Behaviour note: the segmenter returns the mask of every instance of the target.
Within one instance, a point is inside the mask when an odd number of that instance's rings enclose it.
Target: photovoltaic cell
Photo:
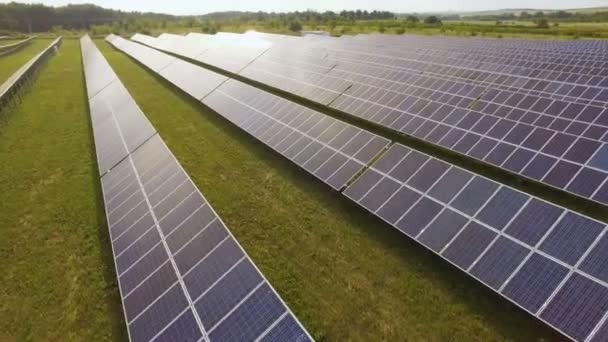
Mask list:
[[[575,265],[582,256],[596,239],[603,229],[602,224],[574,214],[569,212],[552,230],[551,232],[543,242],[540,247],[541,250],[571,265]]]
[[[533,254],[525,263],[523,266],[507,284],[502,293],[523,307],[531,312],[536,313],[546,301],[552,293],[566,276],[568,272],[566,268],[539,254]]]
[[[552,301],[541,313],[541,317],[549,323],[554,325],[577,340],[583,340],[589,335],[608,309],[608,288],[578,274],[573,274],[557,293]]]
[[[591,250],[589,254],[584,259],[580,267],[581,269],[595,277],[605,282],[608,282],[608,235],[604,232],[599,241]]]
[[[471,273],[496,290],[498,290],[522,262],[529,252],[529,250],[513,241],[504,237],[500,237],[485,253],[481,260],[472,267]]]
[[[290,317],[299,328],[297,337],[305,341],[312,340],[242,249],[158,135],[115,75],[109,84],[89,99],[98,158],[108,169],[101,172],[101,183],[121,296],[130,341],[198,341],[204,336],[210,340],[215,340],[210,335],[221,321],[221,328],[252,339],[263,337],[286,317]],[[99,51],[86,36],[82,41],[83,56],[96,56],[94,61],[84,58],[85,79],[96,85],[98,73],[91,72],[103,57],[89,50]],[[262,320],[255,316],[241,314],[248,297],[257,299],[256,305],[260,307],[272,307],[273,314]],[[107,144],[119,151],[120,159],[106,159],[105,149]],[[145,63],[159,66],[164,57],[151,53]],[[100,130],[97,121],[115,123],[109,131]],[[263,287],[264,296],[255,296]],[[119,44],[119,39],[111,37],[112,41]],[[119,145],[112,143],[115,138]]]

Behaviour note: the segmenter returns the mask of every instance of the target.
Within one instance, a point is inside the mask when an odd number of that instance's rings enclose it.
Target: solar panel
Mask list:
[[[572,338],[581,341],[589,337],[608,311],[608,255],[605,251],[608,244],[607,228],[605,224],[523,193],[401,145],[395,144],[344,191],[345,195],[389,224],[415,240],[531,313]]]
[[[25,63],[7,79],[0,84],[0,111],[2,111],[4,105],[8,102],[20,83],[39,65],[50,53],[59,47],[62,41],[62,37],[59,37],[54,40],[42,51]],[[29,41],[30,38],[24,41]]]
[[[335,189],[341,189],[380,152],[389,144],[388,140],[271,94],[235,80],[228,80],[202,99],[202,102],[232,122],[303,168]],[[139,44],[125,41],[118,44],[118,48]],[[140,45],[137,49],[151,49]],[[124,50],[136,49],[130,47]],[[185,88],[178,83],[179,88]]]
[[[463,73],[447,70],[434,74],[434,70],[405,61],[396,56],[360,51],[346,51],[330,47],[321,48],[316,44],[294,52],[292,44],[276,44],[239,73],[244,76],[335,108],[401,132],[406,133],[547,184],[605,204],[608,191],[608,110],[597,104],[584,104],[565,97],[543,97],[538,81],[523,83],[513,91],[490,87],[493,83],[481,82],[476,71],[475,85],[462,78]],[[522,82],[509,80],[514,85]]]
[[[544,88],[550,86],[548,82],[523,81],[472,71],[464,72],[434,65],[431,69],[425,66],[438,57],[412,61],[393,49],[356,45],[348,40],[339,45],[335,39],[327,38],[309,43],[277,43],[239,73],[243,76],[333,107],[368,120],[431,142],[570,192],[603,203],[607,203],[608,155],[608,110],[594,102],[580,103],[579,99],[543,94]],[[506,88],[494,88],[497,81],[510,83]],[[231,59],[230,53],[224,58]]]
[[[606,129],[601,122],[608,119],[608,111],[599,107],[582,105],[532,96],[520,96],[516,93],[490,91],[477,87],[465,87],[451,82],[434,79],[430,87],[417,87],[419,83],[428,82],[418,77],[409,80],[414,84],[403,92],[387,89],[398,89],[400,83],[385,80],[376,82],[371,78],[358,75],[356,79],[337,67],[329,73],[338,78],[353,80],[355,85],[347,90],[342,96],[332,103],[333,107],[481,160],[587,198],[606,203],[600,194],[604,193],[608,170],[602,166],[606,150]],[[368,73],[381,74],[381,71],[372,69]],[[448,90],[441,92],[434,91],[443,87]],[[375,87],[369,84],[382,84]],[[464,97],[459,94],[469,94]]]
[[[181,55],[234,73],[238,72],[266,51],[273,43],[253,36],[248,37],[238,34],[219,33],[215,35],[211,35],[198,33],[191,33],[186,36],[168,35],[162,35],[156,38],[139,34],[134,35],[131,39],[161,50]],[[230,55],[230,59],[225,57]]]
[[[288,336],[297,341],[307,341],[311,338],[245,252],[156,132],[142,141],[142,132],[149,132],[150,124],[141,111],[134,111],[130,103],[137,107],[115,75],[113,81],[89,100],[98,156],[105,166],[112,164],[101,157],[106,155],[106,149],[119,151],[122,159],[101,174],[102,190],[121,298],[130,341],[237,341],[270,339],[280,336]],[[100,84],[96,77],[107,77],[94,70],[96,66],[113,73],[101,63],[103,57],[88,36],[82,38],[83,61],[87,81],[95,85]],[[105,106],[111,110],[97,110],[99,102]],[[113,122],[107,129],[106,122]]]
[[[106,38],[109,42],[166,79],[173,84],[199,100],[208,94],[227,79],[226,77],[221,75],[196,66],[153,49],[148,48],[139,44],[134,44],[114,35],[111,35]],[[138,35],[139,39],[145,41],[153,38],[142,35]],[[163,62],[150,62],[150,60],[159,61]],[[171,39],[175,39],[172,34]]]
[[[494,40],[486,40],[483,45],[477,45],[474,40],[453,38],[443,39],[409,36],[398,39],[390,39],[386,36],[381,38],[391,56],[398,56],[420,62],[440,64],[445,68],[476,70],[476,80],[490,74],[499,74],[523,84],[534,85],[535,90],[567,97],[584,102],[596,100],[596,96],[606,87],[606,58],[599,55],[580,53],[580,46],[573,50],[565,49],[558,44],[550,50],[527,49],[519,47],[514,47],[506,41],[498,42]],[[373,41],[369,40],[357,40],[358,48],[363,47]],[[356,42],[352,40],[341,46],[350,48]],[[539,41],[535,46],[541,46]],[[373,52],[370,48],[367,52]]]
[[[399,144],[394,144],[368,168],[360,167],[356,173],[366,170],[352,181],[338,184],[348,184],[343,193],[352,200],[535,316],[575,340],[595,339],[603,334],[608,308],[604,292],[608,290],[608,237],[606,224],[597,221],[531,196]],[[327,145],[322,135],[309,135],[322,122],[328,118],[317,119],[314,112],[303,116],[308,110],[284,100],[237,81],[229,80],[203,99],[204,103],[258,139],[311,172],[307,167],[312,160],[310,155],[316,153],[323,162],[332,151],[322,152],[335,140],[330,140]],[[341,140],[340,135],[332,131],[328,138]],[[327,182],[337,189],[343,188]],[[387,144],[379,140],[383,148]],[[317,162],[312,165],[318,170]]]

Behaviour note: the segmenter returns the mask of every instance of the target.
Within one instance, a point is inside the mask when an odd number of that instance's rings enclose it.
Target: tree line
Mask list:
[[[608,22],[608,11],[584,12],[572,12],[560,10],[560,11],[545,12],[541,11],[537,11],[533,13],[523,11],[517,15],[514,13],[507,13],[495,15],[476,15],[463,17],[463,19],[470,20],[493,21],[537,21],[540,19],[545,19],[554,22]]]
[[[107,9],[93,5],[70,5],[59,7],[51,7],[40,4],[27,4],[12,2],[5,4],[0,4],[0,30],[26,32],[43,32],[51,30],[53,27],[58,26],[69,29],[87,29],[93,25],[110,23],[123,21],[146,20],[153,20],[157,21],[170,20],[178,20],[179,18],[169,15],[150,13],[129,12]]]
[[[7,31],[32,32],[40,32],[49,31],[58,26],[64,29],[88,29],[96,25],[107,25],[125,29],[130,27],[134,28],[166,26],[170,25],[197,26],[201,23],[207,23],[226,22],[230,24],[239,23],[261,22],[296,28],[302,24],[314,22],[321,23],[366,20],[379,20],[394,19],[396,14],[386,11],[374,11],[358,10],[335,12],[298,11],[286,13],[250,12],[219,12],[196,16],[177,16],[151,13],[129,12],[107,9],[97,6],[88,4],[82,5],[70,5],[59,7],[51,7],[40,4],[28,4],[12,2],[5,4],[0,4],[0,30]]]

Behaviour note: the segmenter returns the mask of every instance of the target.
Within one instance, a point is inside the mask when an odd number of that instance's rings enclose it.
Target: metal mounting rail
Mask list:
[[[21,87],[22,84],[31,76],[38,65],[53,51],[61,44],[62,38],[61,36],[53,41],[50,45],[23,65],[2,84],[0,86],[0,112]]]

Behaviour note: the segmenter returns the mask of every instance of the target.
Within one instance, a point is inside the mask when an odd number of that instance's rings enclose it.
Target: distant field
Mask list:
[[[27,46],[13,53],[4,56],[0,56],[0,84],[2,83],[16,71],[25,63],[41,51],[51,43],[51,40],[45,39],[35,39]],[[0,45],[4,45],[3,41],[0,41]]]

